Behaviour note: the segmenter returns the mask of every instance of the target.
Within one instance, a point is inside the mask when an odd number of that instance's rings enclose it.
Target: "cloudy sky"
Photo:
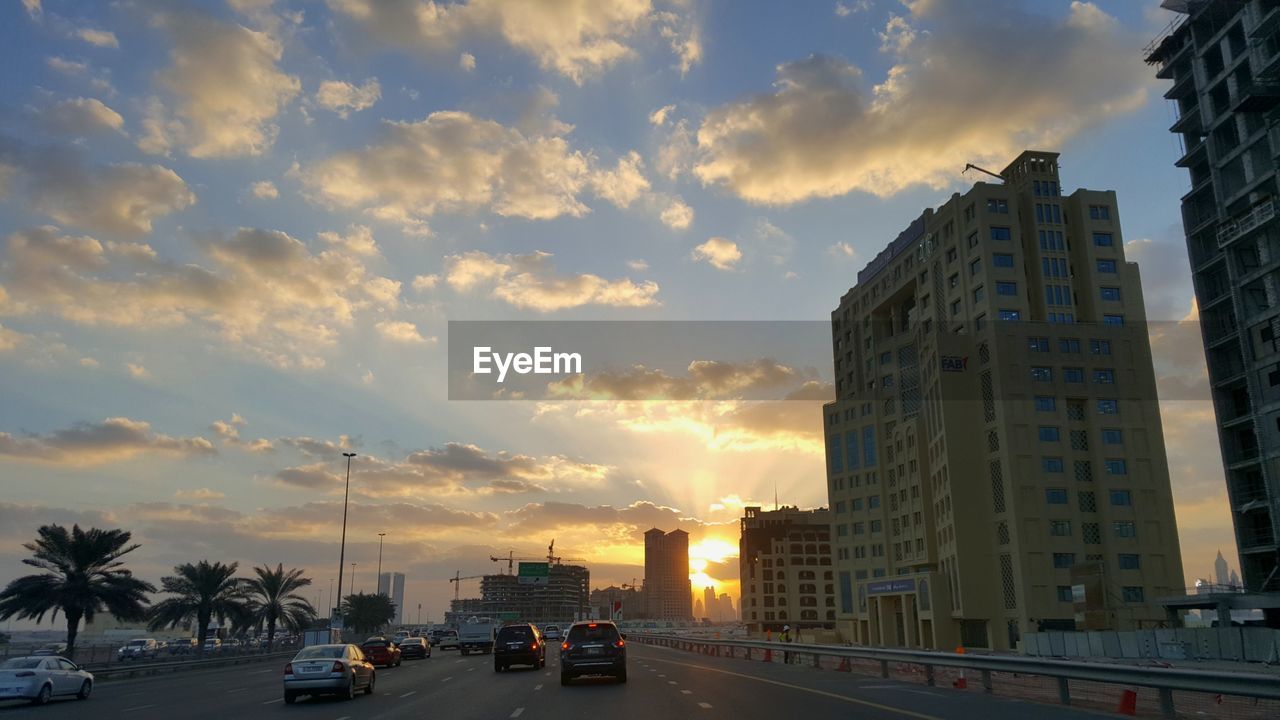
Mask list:
[[[0,11],[0,355],[0,582],[22,572],[20,545],[45,521],[126,527],[143,543],[133,565],[152,581],[176,563],[204,558],[304,566],[324,590],[336,571],[344,451],[355,451],[347,560],[358,562],[356,586],[371,589],[379,532],[388,532],[383,567],[409,573],[408,604],[438,618],[453,590],[444,577],[492,571],[489,554],[540,555],[553,537],[559,554],[588,561],[596,586],[640,576],[642,531],[680,526],[693,534],[696,580],[736,594],[736,521],[745,503],[825,504],[819,410],[831,369],[793,367],[773,358],[709,358],[682,374],[633,367],[547,402],[449,402],[444,375],[447,320],[824,320],[865,263],[921,211],[978,179],[959,173],[967,161],[998,169],[1025,147],[1061,150],[1064,185],[1118,191],[1129,258],[1141,262],[1152,319],[1195,319],[1177,201],[1188,188],[1161,83],[1142,62],[1141,48],[1170,18],[1155,1],[975,0],[851,0],[779,4],[720,0],[208,1],[179,12],[168,2],[9,0]],[[1236,563],[1196,328],[1163,324],[1154,334],[1188,579],[1207,573],[1217,547]],[[761,404],[742,398],[762,386],[793,401]],[[670,402],[633,402],[637,389]]]

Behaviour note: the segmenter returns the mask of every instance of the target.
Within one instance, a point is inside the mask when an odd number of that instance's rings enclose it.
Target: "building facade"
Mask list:
[[[667,532],[654,528],[644,533],[645,547],[645,564],[644,595],[647,606],[646,611],[649,618],[656,620],[687,621],[693,618],[692,589],[689,577],[688,533],[679,529]]]
[[[802,510],[792,506],[766,512],[755,506],[745,508],[740,523],[740,605],[743,621],[752,632],[779,631],[786,625],[796,628],[834,628],[836,621],[836,600],[831,539],[831,516],[826,509]]]
[[[1138,267],[1125,261],[1116,195],[1108,190],[1061,193],[1057,153],[1027,151],[999,174],[1000,183],[981,182],[921,215],[864,269],[831,316],[837,400],[825,406],[828,484],[838,601],[836,616],[842,636],[859,643],[891,646],[1012,648],[1024,632],[1045,629],[1150,627],[1167,621],[1158,597],[1184,592],[1180,553]]]
[[[589,602],[595,618],[616,621],[644,619],[647,615],[643,596],[636,588],[628,587],[611,586],[595,589],[590,592]]]
[[[1165,96],[1177,105],[1178,119],[1169,129],[1179,137],[1183,154],[1175,163],[1189,170],[1191,189],[1182,199],[1183,223],[1195,288],[1244,587],[1250,591],[1280,591],[1280,543],[1276,532],[1280,518],[1280,226],[1276,221],[1276,158],[1280,151],[1280,133],[1274,128],[1280,117],[1280,2],[1273,0],[1165,0],[1162,6],[1182,16],[1148,47],[1147,61],[1157,67],[1156,77],[1173,81]],[[1272,624],[1280,624],[1280,610],[1269,610]]]
[[[407,617],[404,606],[404,593],[406,577],[404,573],[396,572],[385,572],[380,574],[378,581],[378,593],[390,597],[396,608],[396,624],[404,624]]]

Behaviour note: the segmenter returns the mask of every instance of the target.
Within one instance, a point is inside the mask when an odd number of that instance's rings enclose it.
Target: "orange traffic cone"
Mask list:
[[[1136,705],[1137,693],[1135,688],[1131,687],[1126,687],[1122,692],[1121,698],[1116,710],[1117,714],[1133,716],[1136,715]]]
[[[837,671],[842,672],[852,672],[850,662],[848,656],[842,658],[840,663],[836,669]]]
[[[967,689],[967,681],[964,668],[962,667],[959,672],[959,677],[953,681],[953,687],[957,689]],[[963,655],[965,651],[964,646],[956,647],[956,653]]]
[[[771,648],[766,648],[765,651],[763,661],[768,663],[772,663],[773,661],[772,651]],[[772,635],[771,630],[766,630],[766,642],[772,642]]]

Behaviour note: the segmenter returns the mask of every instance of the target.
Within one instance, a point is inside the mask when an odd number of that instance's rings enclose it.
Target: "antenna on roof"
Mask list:
[[[1003,176],[976,165],[968,162],[962,171],[962,175],[970,170],[976,170],[991,176],[1003,182],[1006,180]]]

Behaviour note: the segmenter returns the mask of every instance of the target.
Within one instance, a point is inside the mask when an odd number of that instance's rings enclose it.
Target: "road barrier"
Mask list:
[[[281,652],[235,655],[206,659],[172,662],[144,663],[117,663],[109,667],[99,668],[88,666],[85,669],[93,673],[96,681],[157,675],[192,670],[210,669],[242,664],[273,660],[284,663],[297,654],[297,649]]]
[[[641,643],[707,654],[714,648],[724,656],[751,659],[754,651],[763,651],[767,662],[776,652],[811,657],[813,667],[823,667],[822,658],[840,662],[836,669],[846,669],[853,660],[870,661],[882,678],[890,678],[892,669],[909,675],[913,668],[923,668],[925,685],[937,686],[937,669],[958,670],[961,678],[966,670],[979,673],[983,693],[994,694],[993,673],[1016,678],[1033,677],[1053,680],[1058,703],[1072,705],[1072,682],[1104,685],[1121,692],[1114,693],[1110,709],[1116,709],[1115,699],[1121,699],[1118,712],[1133,713],[1137,697],[1135,688],[1147,688],[1157,692],[1159,716],[1172,720],[1178,717],[1175,695],[1198,694],[1219,705],[1224,697],[1249,698],[1261,713],[1258,717],[1280,717],[1280,708],[1270,702],[1260,707],[1257,701],[1280,701],[1280,677],[1266,674],[1084,662],[1033,657],[941,652],[877,647],[821,645],[751,640],[723,640],[648,634],[629,633],[629,638]]]

